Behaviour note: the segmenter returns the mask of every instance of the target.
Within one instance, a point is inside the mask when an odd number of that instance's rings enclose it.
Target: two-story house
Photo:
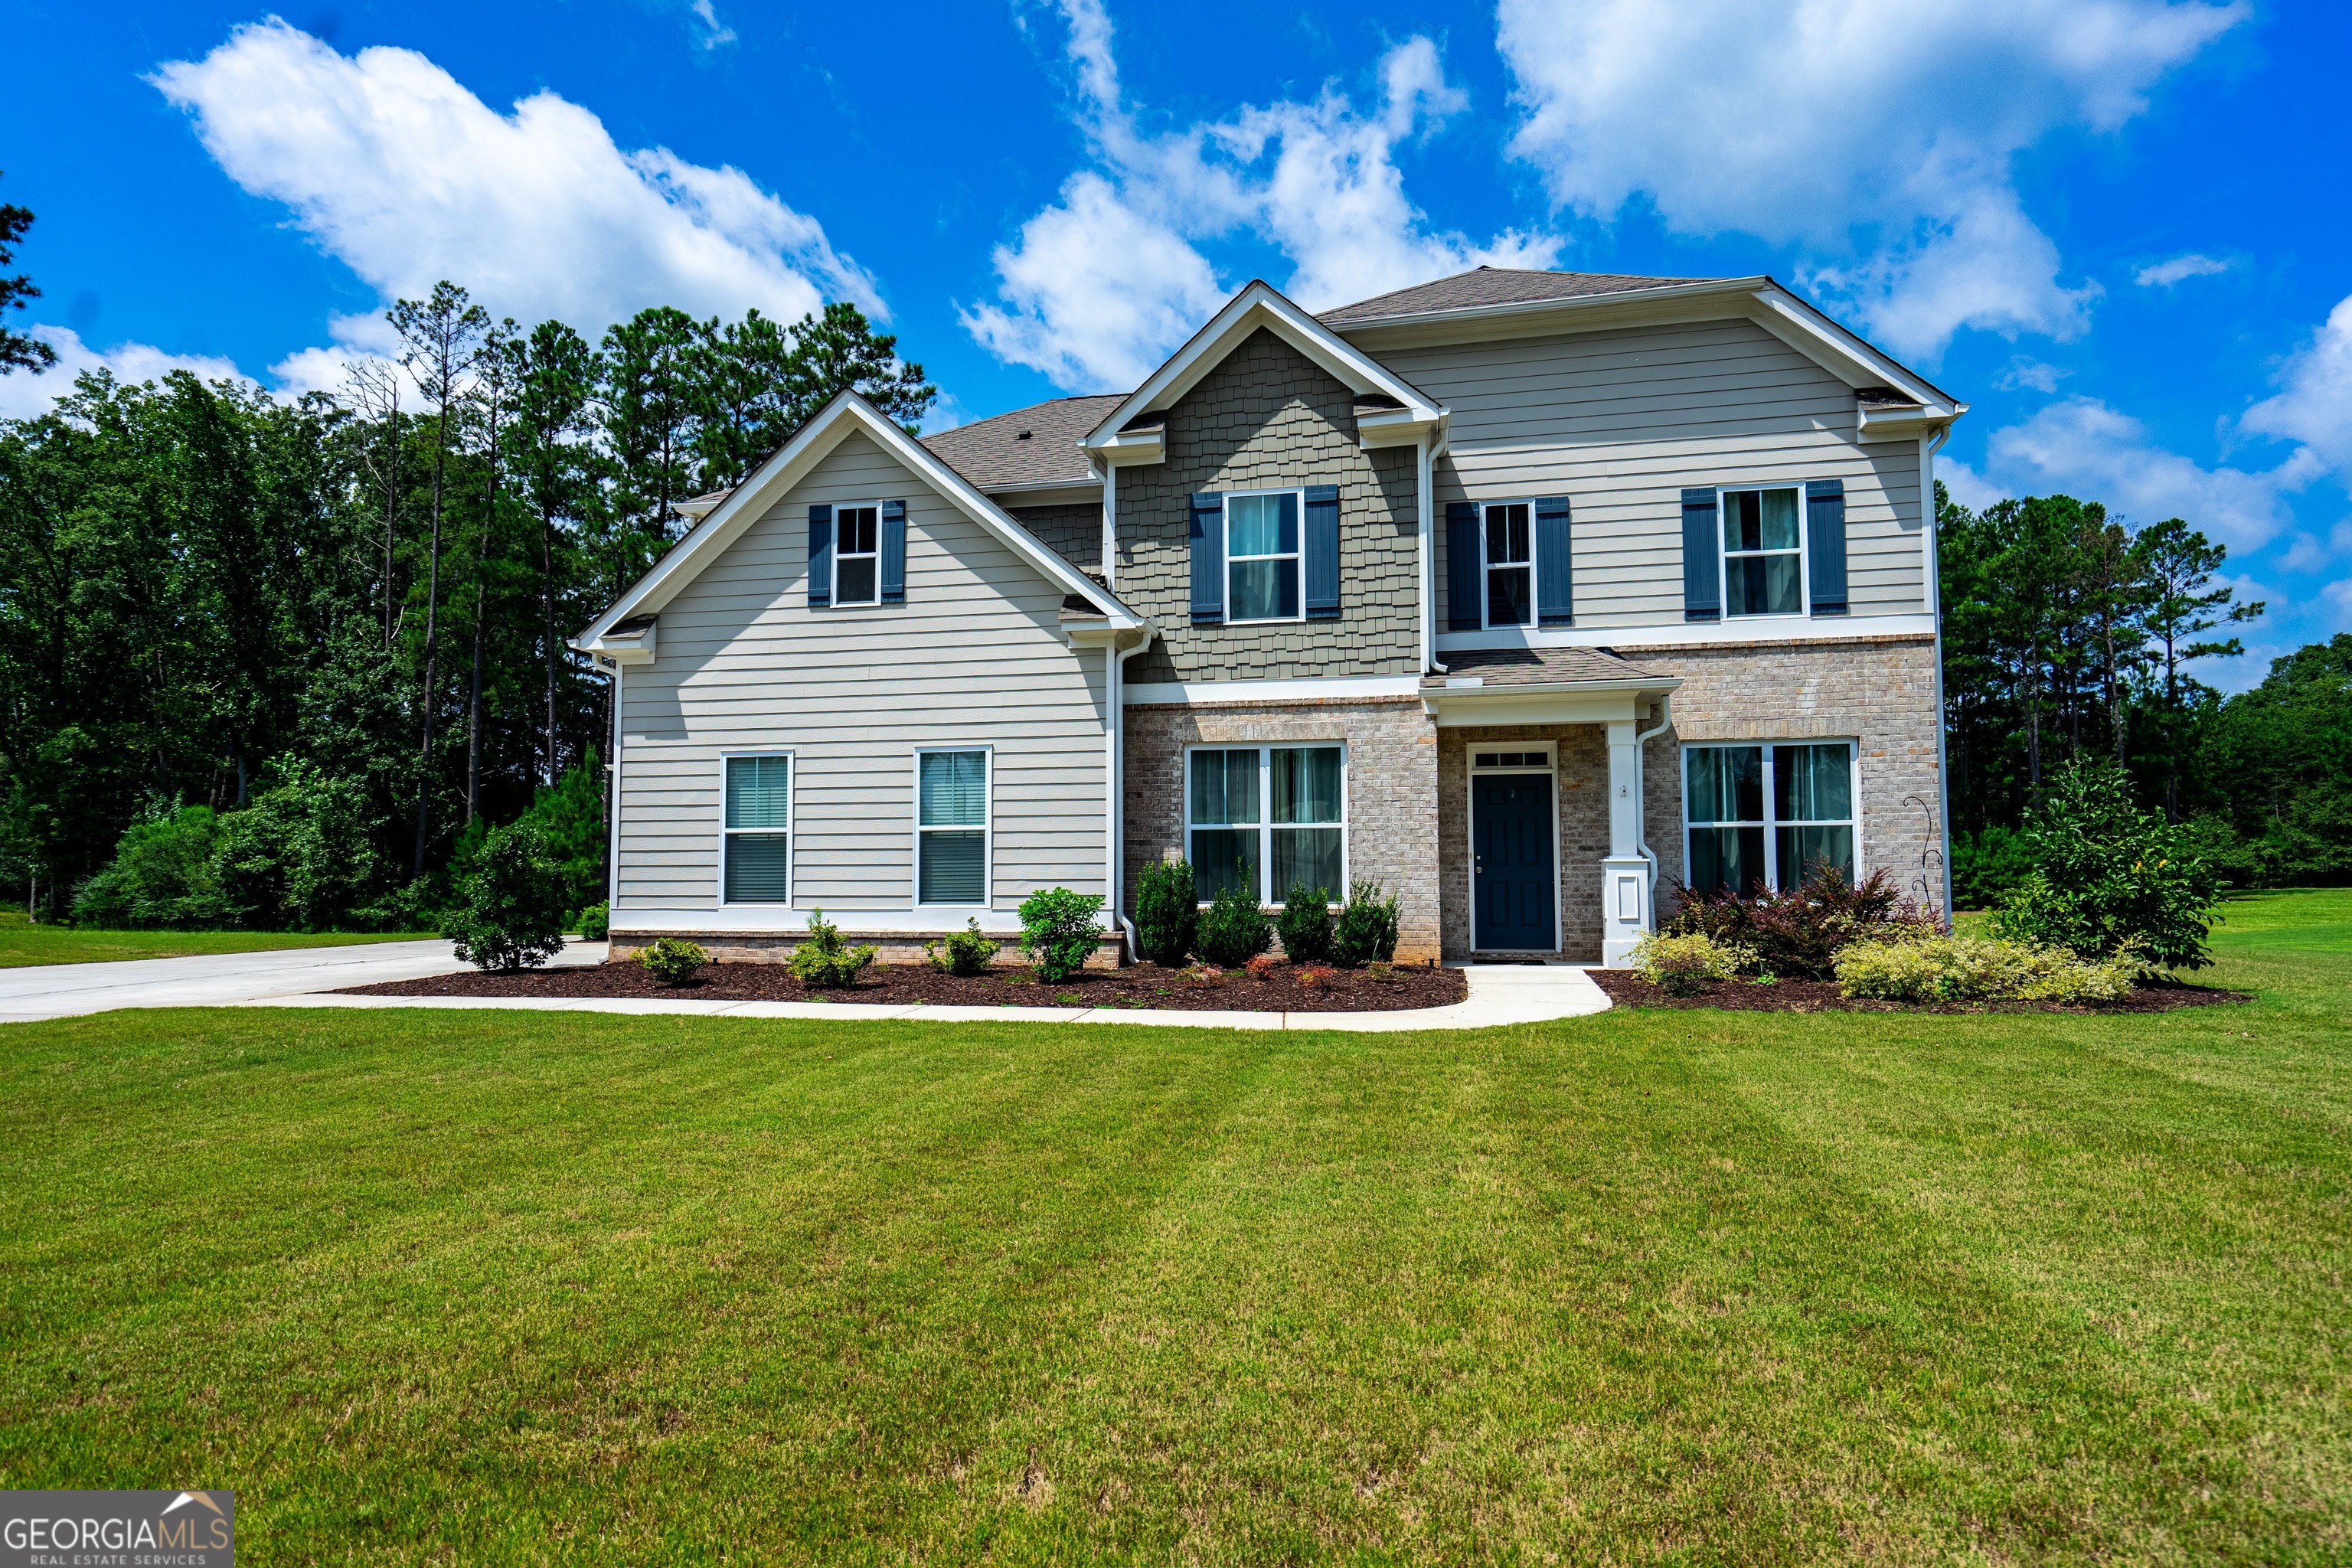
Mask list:
[[[1876,868],[1947,904],[1931,456],[1965,407],[1767,278],[1698,280],[1483,268],[1315,315],[1253,282],[1131,394],[1064,398],[915,440],[852,394],[834,400],[734,491],[690,503],[694,530],[578,639],[617,679],[611,921],[615,951],[682,933],[732,959],[779,956],[815,909],[895,955],[970,920],[1008,934],[1029,891],[1056,885],[1105,895],[1125,919],[1143,865],[1183,855],[1202,898],[1237,882],[1272,906],[1292,887],[1375,882],[1402,900],[1402,961],[1506,955],[1620,963],[1673,886],[1789,885],[1819,860],[1860,876]]]

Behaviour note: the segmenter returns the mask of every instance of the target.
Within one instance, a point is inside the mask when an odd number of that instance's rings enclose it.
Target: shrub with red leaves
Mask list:
[[[1244,968],[1255,980],[1265,981],[1269,979],[1278,962],[1271,953],[1260,953],[1247,960]]]
[[[1836,952],[1851,942],[1940,928],[1938,916],[1903,895],[1884,868],[1853,885],[1838,868],[1818,862],[1800,887],[1783,893],[1759,889],[1744,895],[1727,889],[1701,894],[1676,886],[1677,910],[1659,929],[1667,935],[1706,934],[1717,942],[1751,947],[1759,953],[1758,972],[1812,980],[1832,979]]]

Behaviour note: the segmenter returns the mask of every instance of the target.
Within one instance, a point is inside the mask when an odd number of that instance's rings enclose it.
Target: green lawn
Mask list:
[[[2221,978],[2263,992],[2255,1006],[2128,1017],[1616,1013],[1550,1026],[1404,1037],[759,1022],[547,1014],[231,1011],[127,1015],[0,1028],[0,1486],[236,1486],[247,1562],[1783,1562],[2334,1563],[2352,1560],[2352,895],[2326,892],[2233,904]]]
[[[414,940],[432,933],[289,933],[227,931],[100,931],[48,924],[30,925],[22,912],[0,911],[0,967],[86,963]]]

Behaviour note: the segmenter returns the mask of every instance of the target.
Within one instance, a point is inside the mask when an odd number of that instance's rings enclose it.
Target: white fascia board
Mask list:
[[[1142,430],[1116,432],[1103,438],[1089,448],[1093,455],[1108,465],[1124,466],[1161,462],[1165,458],[1164,426],[1156,426]]]
[[[1412,698],[1420,689],[1419,678],[1412,676],[1391,677],[1342,677],[1253,680],[1249,679],[1127,684],[1122,689],[1126,705],[1207,705],[1238,703],[1337,701]]]
[[[1804,642],[1843,642],[1874,637],[1913,637],[1930,640],[1936,636],[1936,616],[1921,612],[1879,616],[1754,617],[1716,622],[1685,622],[1575,627],[1549,630],[1506,629],[1474,632],[1439,632],[1436,640],[1438,651],[1556,647],[1731,647]]]
[[[1759,308],[1754,316],[1759,324],[1853,384],[1885,384],[1909,395],[1919,403],[1928,422],[1945,425],[1966,412],[1967,407],[1925,379],[1886,355],[1771,279],[1754,294]]]
[[[1253,280],[1087,435],[1080,444],[1097,453],[1110,452],[1124,426],[1139,415],[1170,406],[1252,333],[1263,327],[1273,331],[1357,394],[1376,393],[1394,398],[1420,423],[1434,424],[1446,411],[1427,395],[1318,321],[1263,280]]]
[[[1620,722],[1635,721],[1645,694],[1664,694],[1671,683],[1654,680],[1636,686],[1598,689],[1536,689],[1507,688],[1478,689],[1425,689],[1423,693],[1423,709],[1439,727]]]
[[[789,489],[853,431],[863,431],[940,494],[998,537],[1048,580],[1099,606],[1114,625],[1141,626],[1142,619],[1051,552],[996,504],[854,391],[845,391],[803,426],[786,444],[581,634],[572,646],[587,651],[601,651],[603,636],[614,626],[634,615],[656,612],[766,512],[773,499]]]

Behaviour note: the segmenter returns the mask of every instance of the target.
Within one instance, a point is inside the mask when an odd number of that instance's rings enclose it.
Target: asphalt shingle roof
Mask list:
[[[1053,485],[1092,478],[1078,440],[1104,419],[1128,394],[1107,394],[1055,399],[922,437],[923,445],[982,491]]]
[[[1549,647],[1448,651],[1441,657],[1448,673],[1425,677],[1424,685],[1442,689],[1447,679],[1481,678],[1486,687],[1582,681],[1662,679],[1657,673],[1635,665],[1603,649],[1581,647]]]
[[[1707,279],[1506,268],[1483,268],[1367,299],[1319,314],[1318,320],[1327,326],[1339,326],[1489,305],[1517,303],[1630,291],[1703,281]]]

